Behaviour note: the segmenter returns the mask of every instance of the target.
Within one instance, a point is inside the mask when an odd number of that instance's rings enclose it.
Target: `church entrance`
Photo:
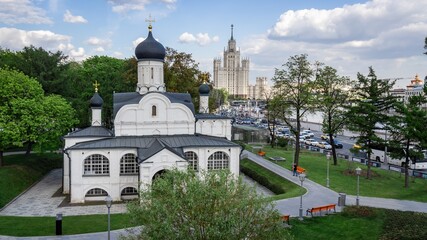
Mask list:
[[[154,175],[152,179],[152,181],[154,181],[158,178],[162,177],[166,172],[166,170],[164,169],[162,170],[161,170],[154,174]]]

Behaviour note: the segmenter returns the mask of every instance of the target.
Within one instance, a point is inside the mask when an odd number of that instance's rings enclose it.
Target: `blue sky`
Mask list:
[[[234,24],[234,36],[241,51],[241,57],[249,57],[251,65],[250,80],[253,83],[256,77],[273,77],[275,68],[280,68],[291,55],[307,53],[311,61],[317,60],[338,69],[339,74],[355,78],[357,73],[367,74],[368,66],[373,66],[379,78],[401,78],[396,86],[404,86],[418,73],[422,79],[427,75],[427,55],[423,55],[424,39],[427,35],[427,1],[401,0],[375,0],[367,1],[345,0],[266,0],[262,1],[230,0],[202,1],[198,0],[0,0],[0,47],[18,51],[31,44],[52,51],[60,50],[75,60],[80,61],[94,55],[104,55],[122,58],[129,58],[133,56],[134,48],[147,34],[147,25],[145,21],[151,13],[154,19],[153,28],[154,36],[164,45],[193,55],[201,70],[212,72],[212,58],[220,58],[230,36],[230,25]]]

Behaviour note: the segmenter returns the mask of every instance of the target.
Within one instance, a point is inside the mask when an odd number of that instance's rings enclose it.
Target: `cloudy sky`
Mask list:
[[[345,0],[265,0],[261,1],[229,0],[202,1],[197,0],[0,0],[0,47],[19,51],[25,46],[34,45],[53,51],[61,50],[65,54],[78,61],[94,55],[106,55],[121,58],[131,58],[134,53],[134,48],[147,34],[147,19],[150,13],[155,20],[153,27],[154,36],[164,45],[191,54],[199,64],[201,70],[212,72],[212,63],[214,58],[220,58],[230,36],[230,25],[234,23],[234,37],[243,57],[249,58],[251,64],[250,81],[254,82],[255,78],[263,76],[270,78],[274,75],[274,69],[279,68],[292,55],[306,53],[312,61],[318,60],[337,69],[340,74],[354,78],[358,71],[366,75],[369,66],[373,66],[379,78],[402,78],[398,82],[398,86],[404,86],[418,73],[422,79],[427,75],[427,55],[423,55],[424,40],[427,35],[427,1],[403,0],[373,0],[369,1]]]

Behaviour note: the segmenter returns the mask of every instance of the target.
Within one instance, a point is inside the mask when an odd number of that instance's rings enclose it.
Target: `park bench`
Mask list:
[[[297,166],[297,173],[300,174],[304,173],[307,171],[305,169],[299,166]]]
[[[290,221],[290,215],[285,215],[281,216],[281,218],[282,222],[287,224],[290,225],[289,219]]]
[[[263,157],[263,155],[264,157],[266,153],[264,151],[260,151],[259,150],[258,155]]]
[[[307,216],[310,212],[311,216],[316,213],[319,213],[320,217],[322,214],[322,212],[325,212],[326,214],[333,210],[335,213],[336,211],[336,204],[331,204],[322,206],[316,207],[314,207],[310,209],[307,209],[306,214]]]

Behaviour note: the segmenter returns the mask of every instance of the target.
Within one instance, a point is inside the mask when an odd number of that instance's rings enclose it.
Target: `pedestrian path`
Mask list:
[[[64,201],[65,197],[64,195],[56,196],[53,195],[62,187],[62,169],[55,169],[48,174],[39,182],[27,191],[22,194],[16,199],[6,206],[0,211],[0,215],[13,216],[55,216],[60,213],[64,216],[100,214],[106,214],[108,210],[105,204],[99,205],[73,206],[60,207],[60,204]],[[113,204],[111,208],[111,213],[121,213],[126,212],[126,205],[122,203],[118,204]]]

